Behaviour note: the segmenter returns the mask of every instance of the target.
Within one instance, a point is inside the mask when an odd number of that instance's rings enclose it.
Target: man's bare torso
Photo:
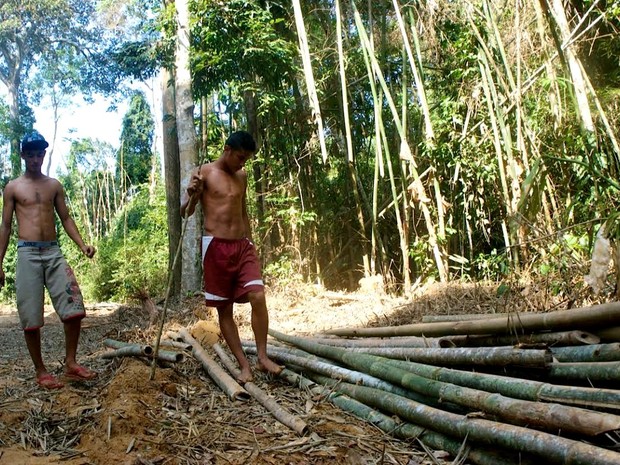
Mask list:
[[[60,191],[60,183],[55,179],[45,176],[34,179],[22,176],[9,184],[10,188],[9,193],[14,203],[14,209],[17,222],[19,239],[30,241],[51,241],[56,239],[55,216],[55,203]]]
[[[247,180],[245,171],[241,170],[231,173],[221,168],[214,162],[201,167],[200,171],[204,184],[201,200],[201,204],[203,209],[205,234],[226,239],[240,239],[248,236],[246,225],[244,201]]]

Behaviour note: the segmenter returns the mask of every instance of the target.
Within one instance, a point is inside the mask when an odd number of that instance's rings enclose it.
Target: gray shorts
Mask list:
[[[52,245],[48,247],[31,246],[38,243],[27,243],[23,246],[23,241],[18,241],[16,276],[16,290],[17,306],[22,328],[26,331],[41,328],[44,324],[44,288],[47,288],[55,310],[61,321],[84,318],[85,314],[83,298],[74,274],[64,257],[58,245]]]

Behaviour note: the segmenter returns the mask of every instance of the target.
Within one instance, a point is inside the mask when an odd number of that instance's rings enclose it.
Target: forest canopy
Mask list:
[[[389,1],[262,1],[258,0],[149,2],[47,0],[43,2],[4,2],[0,8],[0,79],[6,91],[0,105],[0,139],[4,153],[4,182],[19,174],[18,136],[36,124],[31,112],[44,92],[66,101],[80,94],[104,93],[131,102],[116,148],[90,140],[74,140],[62,180],[81,230],[101,249],[93,267],[73,256],[89,296],[100,300],[163,294],[181,229],[177,206],[187,167],[217,158],[227,134],[236,129],[250,130],[259,143],[259,151],[247,169],[250,176],[249,203],[254,232],[268,280],[281,284],[295,280],[318,282],[333,288],[356,288],[359,278],[378,275],[391,291],[406,294],[428,281],[483,280],[511,281],[527,275],[545,279],[555,293],[587,292],[582,276],[587,273],[593,245],[599,231],[617,245],[620,153],[620,2],[541,1],[504,3],[481,0],[415,2]],[[182,131],[186,124],[173,109],[153,108],[144,95],[128,90],[131,85],[157,73],[162,78],[161,101],[180,100],[182,40],[186,30],[192,108],[189,114],[197,152],[186,159]],[[162,113],[164,153],[154,151],[155,115]],[[600,292],[615,293],[615,280],[609,280]],[[10,248],[4,266],[10,279],[11,252]]]

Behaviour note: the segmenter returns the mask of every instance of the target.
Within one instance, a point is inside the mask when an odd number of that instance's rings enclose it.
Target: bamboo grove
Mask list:
[[[360,276],[378,274],[391,279],[404,292],[429,279],[444,281],[465,277],[498,278],[512,272],[561,276],[569,267],[587,262],[594,234],[606,220],[610,237],[617,235],[618,167],[620,148],[618,141],[619,67],[618,2],[582,4],[547,0],[528,2],[459,1],[455,2],[343,1],[292,2],[290,10],[284,3],[234,0],[229,2],[194,2],[192,28],[194,89],[206,114],[202,127],[205,146],[232,127],[248,127],[259,135],[261,149],[253,168],[254,208],[263,254],[272,272],[300,271],[305,277],[340,285],[355,285]]]

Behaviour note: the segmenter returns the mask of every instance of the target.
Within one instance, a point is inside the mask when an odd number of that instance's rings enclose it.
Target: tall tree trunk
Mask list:
[[[257,210],[256,221],[259,226],[264,226],[265,210],[265,198],[266,186],[265,171],[261,163],[254,161],[252,165]],[[251,133],[259,149],[261,146],[258,115],[256,109],[256,94],[251,90],[244,91],[244,103],[246,111],[247,125],[247,130]],[[261,238],[261,258],[265,261],[269,261],[272,248],[270,233]]]
[[[162,107],[163,119],[162,124],[165,180],[167,207],[168,245],[168,254],[169,272],[173,275],[170,292],[172,297],[180,295],[182,274],[181,261],[177,260],[176,268],[172,269],[175,254],[180,240],[182,224],[180,214],[180,175],[179,148],[176,129],[175,106],[173,74],[165,68],[162,73]]]
[[[194,103],[192,93],[192,83],[190,71],[190,36],[188,2],[184,0],[175,0],[177,12],[177,30],[175,92],[176,122],[179,150],[181,187],[179,195],[183,195],[192,172],[196,169],[198,158],[197,154],[196,133],[194,122]],[[202,212],[198,207],[193,216],[188,219],[187,226],[182,248],[182,276],[181,289],[183,293],[194,291],[201,288],[200,281],[201,274],[200,257],[200,240],[202,228]]]

